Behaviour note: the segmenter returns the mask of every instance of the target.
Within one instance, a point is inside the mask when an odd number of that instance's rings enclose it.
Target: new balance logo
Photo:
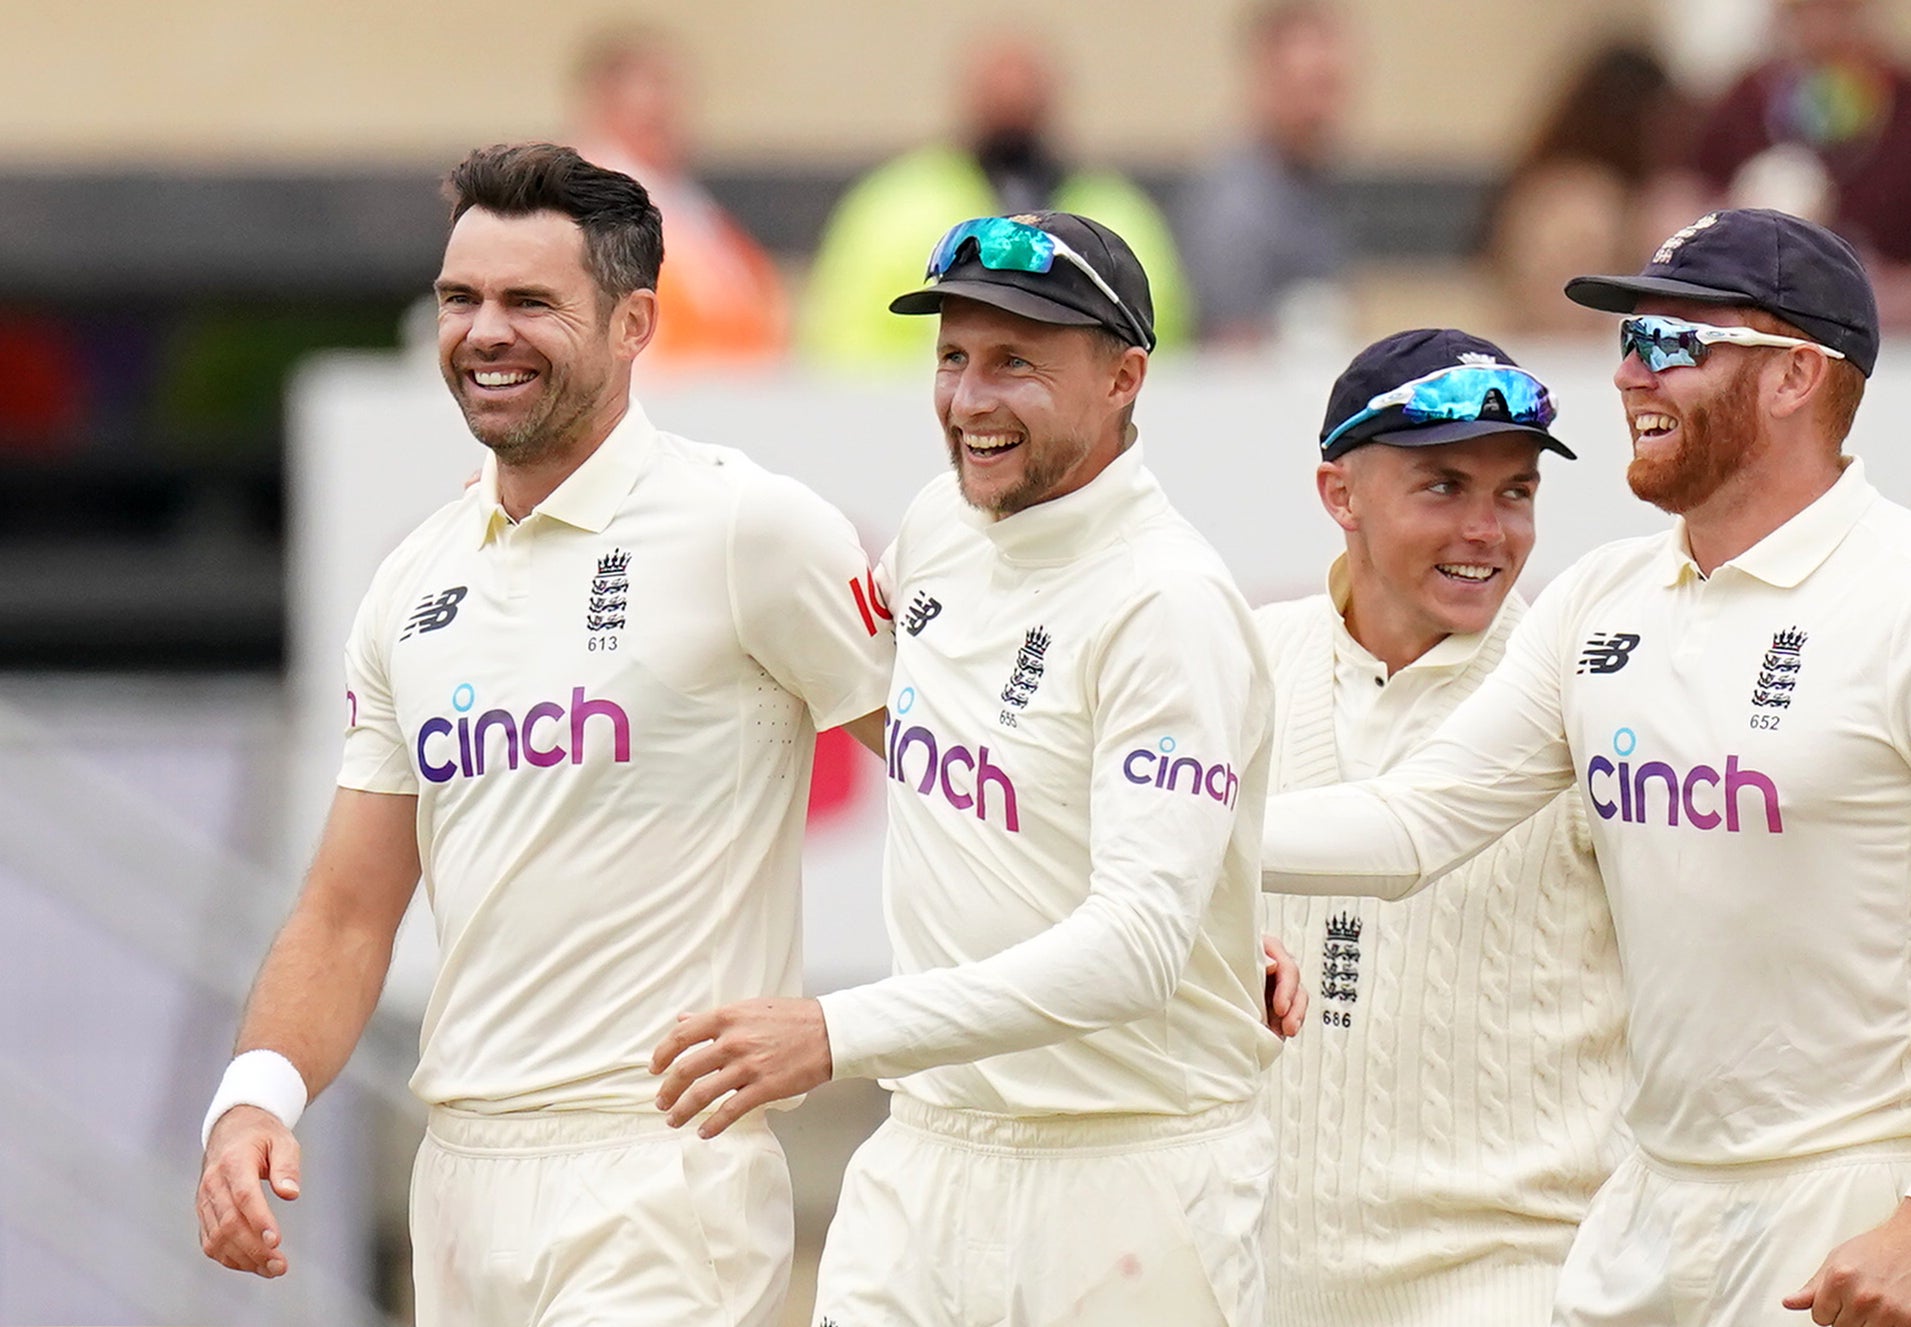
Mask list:
[[[1585,642],[1576,672],[1580,674],[1592,673],[1601,674],[1615,673],[1625,667],[1631,653],[1640,643],[1641,636],[1631,633],[1594,634]]]
[[[929,623],[941,613],[943,605],[926,592],[919,592],[906,611],[904,623],[905,630],[913,637],[919,636]]]
[[[414,611],[400,640],[408,639],[413,635],[439,630],[449,625],[457,615],[458,607],[468,593],[468,587],[460,585],[449,588],[437,594],[425,596]]]

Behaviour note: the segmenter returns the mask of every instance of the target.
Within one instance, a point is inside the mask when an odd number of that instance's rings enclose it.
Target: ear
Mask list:
[[[648,289],[638,289],[629,293],[614,307],[610,321],[610,333],[613,350],[622,358],[634,360],[656,335],[660,314],[656,292]]]
[[[1322,461],[1316,469],[1317,491],[1326,513],[1344,530],[1351,533],[1359,529],[1360,520],[1353,508],[1353,492],[1352,477],[1344,460]]]
[[[1816,351],[1795,348],[1784,357],[1782,370],[1770,390],[1770,412],[1775,418],[1784,419],[1799,413],[1821,394],[1830,377],[1830,358]]]
[[[1124,409],[1135,401],[1146,377],[1150,358],[1146,351],[1136,346],[1128,346],[1114,363],[1109,395],[1110,403],[1115,412]]]

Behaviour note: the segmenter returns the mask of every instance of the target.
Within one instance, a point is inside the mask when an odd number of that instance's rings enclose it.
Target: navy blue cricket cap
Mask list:
[[[1668,238],[1638,276],[1581,276],[1566,283],[1566,297],[1586,307],[1621,314],[1633,313],[1642,298],[1659,297],[1759,309],[1793,324],[1812,339],[1841,353],[1867,377],[1873,371],[1880,344],[1879,319],[1873,287],[1858,255],[1849,243],[1820,225],[1773,209],[1751,208],[1711,212]]]
[[[1123,341],[1153,351],[1156,341],[1151,291],[1145,269],[1126,241],[1111,228],[1091,218],[1068,212],[1047,211],[1014,215],[1005,219],[1049,233],[1090,264],[1124,307],[1115,307],[1089,276],[1058,255],[1046,273],[985,267],[973,240],[958,248],[946,272],[919,289],[895,297],[888,306],[892,313],[908,315],[939,314],[943,298],[958,295],[1043,323],[1102,327]]]
[[[1320,436],[1322,460],[1333,460],[1362,445],[1375,442],[1398,447],[1432,446],[1499,434],[1524,434],[1543,448],[1575,460],[1575,454],[1546,429],[1554,414],[1545,385],[1519,366],[1496,344],[1455,328],[1402,330],[1360,350],[1333,384]],[[1495,366],[1515,371],[1532,382],[1508,385],[1506,393],[1489,389],[1467,404],[1467,418],[1414,421],[1403,403],[1374,410],[1372,402],[1446,370],[1466,367],[1491,368]],[[1543,416],[1544,422],[1521,422],[1518,397],[1521,386],[1545,402],[1539,416],[1527,411],[1529,421]]]

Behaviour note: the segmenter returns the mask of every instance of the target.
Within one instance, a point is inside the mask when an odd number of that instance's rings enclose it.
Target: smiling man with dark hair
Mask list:
[[[341,1070],[379,998],[397,925],[422,875],[440,952],[411,1089],[430,1109],[412,1188],[413,1265],[420,1327],[499,1327],[588,1322],[690,1327],[771,1327],[780,1320],[793,1240],[789,1180],[780,1147],[759,1115],[712,1145],[670,1131],[645,1059],[681,1009],[800,990],[799,861],[815,729],[878,716],[893,656],[889,630],[856,607],[868,565],[849,523],[813,494],[742,456],[656,430],[630,396],[631,366],[655,331],[660,221],[641,184],[556,146],[537,144],[478,150],[452,173],[453,222],[437,282],[440,367],[473,435],[489,450],[481,480],[406,538],[378,570],[347,643],[345,748],[337,795],[303,892],[256,979],[231,1065],[207,1114],[198,1207],[204,1252],[227,1266],[272,1278],[289,1267],[261,1181],[286,1201],[298,1195],[297,1115]]]

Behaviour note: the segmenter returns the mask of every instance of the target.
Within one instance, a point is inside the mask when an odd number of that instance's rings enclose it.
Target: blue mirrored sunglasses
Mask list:
[[[1360,426],[1391,410],[1401,409],[1408,424],[1486,420],[1544,428],[1557,416],[1548,388],[1530,373],[1510,365],[1458,365],[1435,371],[1372,398],[1365,407],[1335,428],[1320,444],[1324,453]]]
[[[1624,319],[1620,325],[1620,349],[1622,360],[1635,352],[1647,369],[1655,373],[1674,367],[1690,367],[1702,364],[1712,344],[1815,349],[1834,359],[1845,359],[1844,353],[1812,341],[1764,332],[1741,326],[1720,327],[1657,315],[1642,315]]]
[[[1131,309],[1084,257],[1062,240],[1041,228],[1005,217],[970,219],[951,228],[932,249],[924,279],[939,282],[958,260],[965,245],[974,240],[976,258],[987,270],[1048,274],[1057,256],[1079,269],[1118,310],[1141,346],[1151,349],[1154,340]]]

